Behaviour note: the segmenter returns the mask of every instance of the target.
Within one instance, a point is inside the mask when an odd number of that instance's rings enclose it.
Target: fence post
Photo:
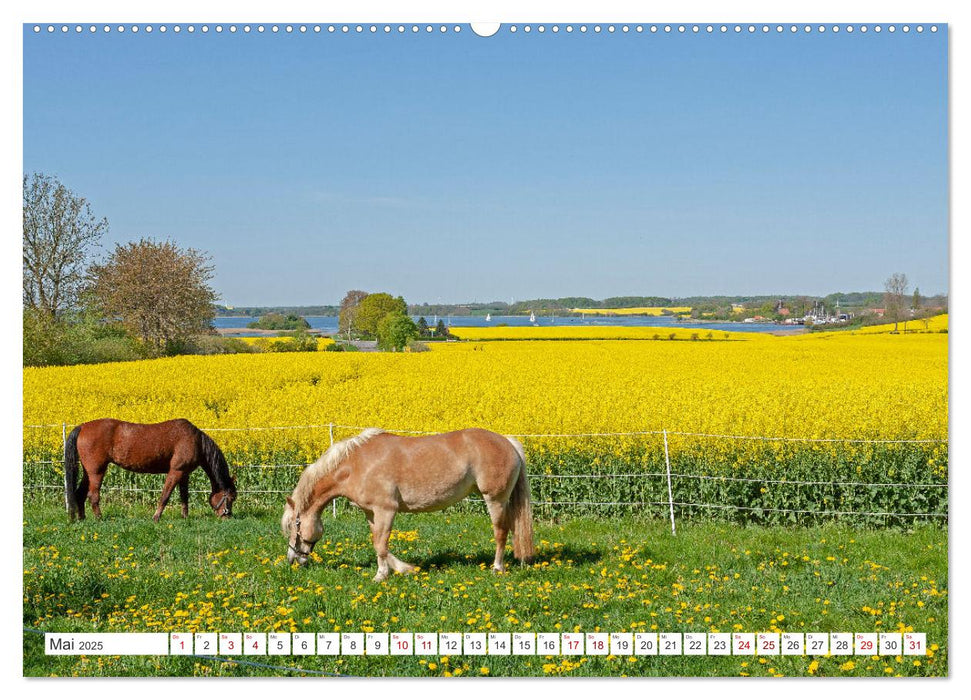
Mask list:
[[[671,477],[671,473],[667,433],[666,428],[663,431],[665,455],[667,479],[667,483],[669,498],[669,504],[672,535],[676,535],[675,521],[674,516]]]
[[[65,506],[69,513],[70,511],[70,503],[68,497],[68,492],[73,488],[73,484],[68,483],[68,474],[66,466],[67,462],[66,424],[67,423],[62,422],[62,457],[63,459],[62,466],[64,470],[65,492]]]
[[[334,444],[334,425],[335,424],[331,423],[327,426],[329,427],[329,438],[331,448]],[[336,519],[336,498],[332,500],[332,517]]]

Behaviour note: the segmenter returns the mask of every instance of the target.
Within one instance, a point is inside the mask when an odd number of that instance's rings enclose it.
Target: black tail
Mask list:
[[[77,491],[77,482],[79,461],[77,449],[77,439],[82,426],[76,426],[67,437],[64,448],[65,496],[67,511],[71,520],[77,519],[79,510],[79,505]]]

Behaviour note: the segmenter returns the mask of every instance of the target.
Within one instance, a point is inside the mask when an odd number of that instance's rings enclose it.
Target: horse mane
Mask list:
[[[228,464],[223,453],[214,440],[204,432],[199,429],[203,458],[200,465],[206,473],[212,484],[214,491],[229,491],[235,494],[236,490],[229,471]]]
[[[321,478],[333,471],[355,450],[375,436],[384,433],[383,429],[373,428],[368,428],[356,436],[334,443],[321,457],[303,471],[291,497],[295,504],[298,512],[303,510],[308,506],[312,496],[314,487]]]

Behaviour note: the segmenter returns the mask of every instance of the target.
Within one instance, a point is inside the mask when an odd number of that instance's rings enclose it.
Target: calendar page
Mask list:
[[[400,6],[383,21],[325,21],[326,8],[254,23],[221,11],[206,21],[112,22],[80,5],[59,19],[46,12],[23,23],[22,675],[29,677],[874,677],[948,677],[949,289],[949,25],[944,21],[728,22],[728,5],[707,21],[435,21]],[[947,19],[916,7],[905,19]]]

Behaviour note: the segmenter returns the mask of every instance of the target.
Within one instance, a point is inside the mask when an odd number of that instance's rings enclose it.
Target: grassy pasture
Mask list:
[[[419,573],[372,584],[375,562],[362,515],[343,508],[336,519],[324,516],[325,534],[308,569],[287,567],[278,508],[241,502],[233,522],[217,521],[196,496],[187,521],[169,509],[158,526],[150,521],[150,500],[105,502],[105,520],[70,524],[55,495],[25,500],[23,624],[28,629],[54,631],[536,631],[924,631],[932,652],[928,657],[628,657],[245,657],[241,660],[343,675],[460,676],[739,676],[941,676],[947,674],[947,532],[935,526],[873,530],[836,524],[807,527],[742,526],[699,520],[680,523],[676,538],[661,519],[576,517],[536,521],[538,556],[531,566],[513,565],[505,575],[491,573],[491,531],[485,513],[452,511],[418,516],[398,516],[391,551],[421,566]],[[45,657],[40,634],[24,632],[24,674],[28,676],[249,676],[301,674],[192,657]]]

